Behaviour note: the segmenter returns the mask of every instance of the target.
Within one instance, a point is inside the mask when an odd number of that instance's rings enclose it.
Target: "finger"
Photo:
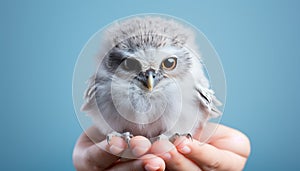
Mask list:
[[[117,164],[109,169],[109,170],[118,171],[129,171],[133,170],[138,171],[145,171],[143,170],[152,171],[161,171],[165,170],[165,164],[163,160],[163,159],[152,154],[148,154],[146,155],[141,157],[140,159],[123,162]]]
[[[151,153],[156,154],[164,160],[166,164],[166,167],[170,170],[175,170],[173,171],[182,170],[200,170],[200,169],[195,163],[188,159],[183,155],[179,153],[173,144],[167,140],[159,140],[161,141],[157,141],[152,145],[151,149]]]
[[[209,138],[208,144],[210,144],[220,149],[230,151],[246,158],[248,158],[249,155],[251,150],[250,147],[250,142],[247,136],[235,129],[222,125],[218,125],[218,126],[214,135]],[[213,127],[213,124],[209,124],[208,127]]]
[[[189,159],[193,161],[204,170],[209,170],[213,169],[222,170],[242,170],[243,167],[246,160],[245,158],[238,155],[232,152],[226,150],[222,150],[215,147],[211,145],[207,144],[200,143],[199,141],[195,140],[192,141],[184,137],[181,137],[174,142],[174,144],[179,152]]]
[[[100,169],[105,169],[109,167],[117,161],[118,161],[120,157],[117,155],[123,152],[126,148],[127,144],[126,143],[122,138],[118,137],[113,137],[110,142],[110,144],[108,144],[106,140],[91,146],[87,150],[85,155],[88,161],[88,163]]]
[[[77,170],[102,170],[102,169],[107,167],[119,159],[120,158],[116,156],[106,151],[108,150],[105,149],[109,149],[109,147],[105,140],[101,142],[96,145],[87,135],[87,134],[83,133],[79,138],[75,146],[73,154],[73,161],[75,166]],[[117,140],[113,140],[114,143]]]
[[[130,141],[130,145],[132,153],[134,156],[139,157],[147,153],[149,150],[151,146],[151,142],[146,138],[142,136],[137,136],[133,137]]]

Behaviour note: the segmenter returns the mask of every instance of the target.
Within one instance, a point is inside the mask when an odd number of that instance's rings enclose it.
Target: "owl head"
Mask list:
[[[135,83],[139,87],[146,92],[150,92],[156,89],[159,85],[163,85],[172,79],[182,79],[191,69],[194,58],[200,62],[200,58],[191,51],[192,47],[195,47],[193,40],[193,32],[174,21],[170,20],[166,20],[158,17],[147,17],[143,18],[136,18],[120,23],[113,25],[108,31],[106,36],[111,39],[105,41],[110,43],[112,48],[106,55],[106,57],[103,61],[103,67],[112,75],[119,79],[126,80],[131,83]]]

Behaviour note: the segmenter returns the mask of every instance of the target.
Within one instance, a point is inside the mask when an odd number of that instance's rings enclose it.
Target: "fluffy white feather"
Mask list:
[[[86,101],[82,108],[82,110],[88,113],[93,119],[95,126],[105,135],[115,131],[121,133],[126,132],[130,132],[134,135],[141,135],[151,138],[164,134],[169,136],[175,133],[189,133],[193,134],[193,131],[204,124],[211,117],[216,117],[221,114],[216,106],[221,104],[216,98],[213,91],[210,89],[208,80],[205,76],[195,41],[193,32],[179,23],[175,21],[158,17],[136,17],[111,25],[106,33],[99,58],[99,66],[96,72],[89,80],[89,85],[85,94]],[[149,91],[147,87],[148,72],[153,73],[154,85],[153,90]],[[176,67],[171,69],[164,68],[162,63],[166,60],[170,60],[166,62],[176,62]],[[128,66],[133,67],[128,69]]]

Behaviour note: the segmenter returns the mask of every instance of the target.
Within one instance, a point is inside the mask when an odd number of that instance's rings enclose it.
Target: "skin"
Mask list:
[[[223,125],[219,125],[214,134],[210,136],[204,132],[199,140],[195,139],[191,140],[183,136],[178,138],[172,143],[167,140],[163,140],[155,141],[152,145],[147,138],[140,136],[136,136],[131,139],[129,151],[138,159],[126,160],[123,161],[113,154],[119,154],[127,148],[127,145],[123,139],[118,137],[113,137],[109,144],[104,140],[100,141],[103,137],[103,135],[99,135],[94,127],[92,127],[88,130],[89,138],[84,132],[79,138],[75,146],[73,154],[73,160],[75,168],[79,171],[92,171],[115,170],[129,171],[130,170],[147,170],[151,171],[174,170],[208,171],[212,170],[219,171],[238,171],[243,169],[250,153],[250,141],[244,134],[237,130],[227,127]],[[94,139],[98,138],[99,143],[95,144],[90,138]],[[206,126],[213,128],[217,125],[210,123]],[[204,143],[199,143],[205,139],[209,139]]]

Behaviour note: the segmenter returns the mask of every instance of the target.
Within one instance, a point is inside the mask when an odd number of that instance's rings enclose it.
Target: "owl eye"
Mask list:
[[[163,69],[168,70],[172,70],[176,67],[177,63],[177,58],[175,57],[170,57],[166,59],[162,62],[162,64],[161,65]]]
[[[141,69],[141,65],[140,62],[133,58],[128,58],[124,60],[123,65],[126,70],[131,71],[137,71]]]

